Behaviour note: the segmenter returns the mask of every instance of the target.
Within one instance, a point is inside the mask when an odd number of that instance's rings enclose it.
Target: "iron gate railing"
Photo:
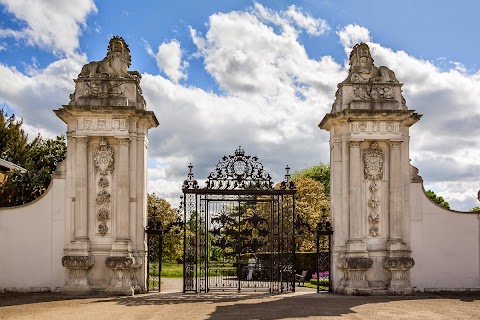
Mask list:
[[[184,223],[178,220],[165,225],[161,221],[157,221],[148,224],[145,230],[147,237],[147,291],[156,290],[161,293],[161,275],[162,271],[163,249],[163,244],[164,236],[170,232],[174,226],[183,227]],[[154,211],[158,210],[154,206]]]
[[[317,292],[323,291],[327,291],[320,288],[325,287],[325,284],[328,280],[328,287],[328,292],[332,292],[331,269],[331,243],[332,239],[333,231],[331,224],[324,212],[321,222],[317,224],[316,233],[316,262]]]
[[[270,177],[256,157],[246,156],[243,149],[238,148],[233,156],[225,156],[209,176],[205,188],[200,188],[192,173],[192,168],[190,164],[188,177],[183,186],[184,232],[184,292],[208,292],[212,290],[266,290],[281,293],[295,290],[294,274],[295,244],[294,226],[295,222],[295,187],[287,170],[286,179],[275,189]]]

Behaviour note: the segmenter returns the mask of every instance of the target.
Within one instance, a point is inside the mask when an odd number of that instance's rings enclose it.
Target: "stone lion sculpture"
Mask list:
[[[349,75],[346,80],[349,82],[383,82],[398,83],[398,82],[393,71],[384,66],[376,67],[373,62],[374,61],[370,53],[369,46],[365,43],[361,43],[354,46],[350,55],[350,68]]]
[[[127,77],[132,78],[137,72],[130,73],[128,69],[131,63],[131,57],[129,48],[124,39],[118,36],[114,36],[110,39],[106,56],[102,61],[93,61],[83,66],[78,78],[116,78],[120,77],[122,78]]]

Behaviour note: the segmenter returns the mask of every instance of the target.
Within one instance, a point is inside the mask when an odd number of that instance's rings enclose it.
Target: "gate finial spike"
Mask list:
[[[235,155],[238,156],[244,156],[245,154],[244,148],[243,150],[239,144],[239,148],[235,150]]]
[[[286,171],[285,180],[286,181],[288,182],[290,180],[291,176],[289,173],[290,169],[291,168],[287,165],[285,168]]]

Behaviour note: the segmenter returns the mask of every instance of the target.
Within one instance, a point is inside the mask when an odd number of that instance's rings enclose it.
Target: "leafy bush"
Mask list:
[[[327,287],[329,286],[329,280],[327,279],[321,279],[319,280],[320,282],[320,286]],[[310,279],[310,283],[316,285],[317,285],[317,281],[319,281],[315,278],[311,278],[313,279]]]

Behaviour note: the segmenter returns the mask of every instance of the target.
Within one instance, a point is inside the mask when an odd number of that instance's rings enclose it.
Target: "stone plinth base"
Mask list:
[[[373,259],[366,257],[348,257],[342,259],[341,267],[344,271],[344,285],[336,290],[338,293],[342,293],[348,295],[370,295],[371,288],[370,290],[368,283],[365,278],[365,273],[368,269],[372,267],[373,263]]]
[[[63,289],[63,293],[71,295],[86,295],[91,293],[92,291],[88,283],[87,270],[91,268],[94,264],[93,258],[89,255],[87,256],[64,256],[62,259],[62,265],[69,269],[69,275],[67,285]]]
[[[391,271],[392,277],[390,282],[389,289],[393,294],[408,295],[412,294],[412,290],[409,279],[408,274],[409,269],[413,267],[415,263],[413,258],[409,257],[401,256],[395,257],[386,257],[383,261],[383,267]]]
[[[132,257],[106,257],[106,266],[112,270],[114,274],[110,286],[106,290],[107,293],[113,295],[134,295],[135,291],[134,283],[133,285],[132,280],[132,274],[135,268],[135,259]]]

